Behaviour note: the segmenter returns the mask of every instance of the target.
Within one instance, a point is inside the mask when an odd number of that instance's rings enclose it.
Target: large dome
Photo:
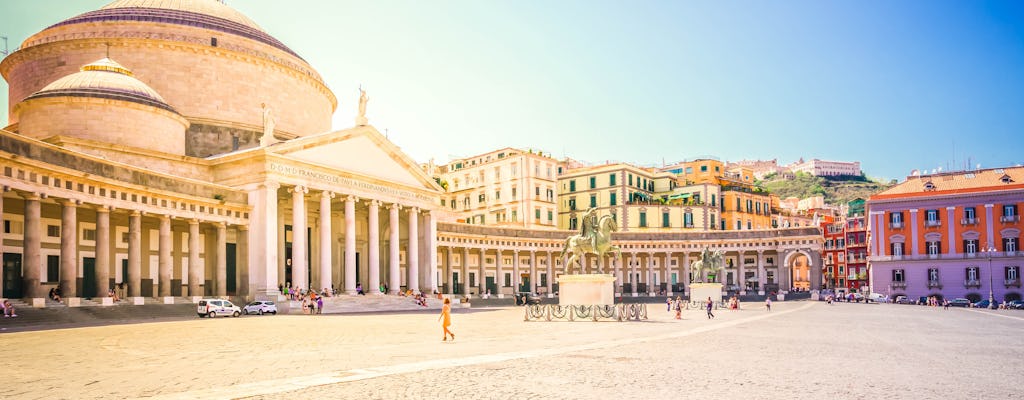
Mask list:
[[[270,111],[275,122],[273,133],[278,139],[287,139],[330,131],[337,99],[311,65],[243,14],[216,0],[116,0],[97,10],[87,12],[56,23],[25,39],[19,49],[0,61],[0,73],[9,83],[9,125],[17,126],[20,115],[12,111],[15,105],[32,96],[76,101],[98,96],[150,104],[172,112],[188,121],[184,138],[184,155],[206,157],[258,145],[260,137],[265,134],[264,114]],[[131,74],[96,75],[97,70],[79,71],[79,66],[90,64],[90,68],[105,68],[93,62],[106,55],[131,68]]]
[[[193,26],[237,35],[262,42],[299,57],[296,53],[279,41],[268,34],[253,21],[236,10],[218,1],[212,0],[117,0],[97,10],[85,13],[53,25],[49,28],[67,25],[94,22],[123,21],[154,22]]]
[[[127,101],[156,107],[174,112],[173,108],[153,89],[144,83],[133,77],[131,71],[112,60],[105,58],[81,67],[80,72],[66,76],[48,85],[41,90],[24,99],[29,100],[37,98],[66,96],[73,97],[95,97]]]

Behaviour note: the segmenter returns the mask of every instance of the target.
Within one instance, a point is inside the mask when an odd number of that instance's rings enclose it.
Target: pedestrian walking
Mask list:
[[[679,320],[681,317],[682,303],[681,296],[677,296],[677,297],[674,303],[675,313],[675,319]]]
[[[767,298],[766,299],[765,304],[767,311],[771,312],[771,303],[772,305],[771,298],[769,297]]]
[[[672,309],[672,301],[671,297],[666,297],[667,311],[671,311]]]
[[[706,304],[706,307],[708,319],[712,319],[715,318],[714,314],[712,313],[713,303],[711,297],[708,297]]]
[[[443,318],[442,324],[443,332],[443,337],[442,341],[447,341],[448,335],[450,335],[452,340],[454,340],[454,334],[448,329],[451,324],[450,313],[451,313],[450,298],[445,298],[442,306],[441,314],[438,319],[440,322]]]
[[[316,304],[317,302],[317,314],[322,314],[323,304],[323,296],[318,296],[317,299]]]

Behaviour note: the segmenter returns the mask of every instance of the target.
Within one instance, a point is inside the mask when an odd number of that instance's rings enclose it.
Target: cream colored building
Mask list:
[[[133,303],[194,301],[197,296],[280,299],[280,285],[354,293],[359,285],[372,295],[383,285],[390,294],[402,289],[459,294],[531,290],[555,293],[563,242],[573,231],[555,228],[554,212],[571,175],[578,189],[567,193],[586,205],[590,194],[618,195],[602,212],[618,211],[625,227],[638,226],[634,211],[657,205],[640,204],[658,192],[679,202],[703,189],[678,190],[671,176],[627,166],[575,171],[558,178],[554,159],[510,149],[484,154],[473,168],[482,185],[465,181],[466,166],[449,171],[448,191],[360,116],[352,127],[332,131],[329,119],[338,102],[312,67],[242,14],[215,0],[118,0],[98,10],[67,19],[41,31],[0,62],[0,73],[10,84],[11,124],[0,131],[0,209],[3,261],[2,297],[27,299],[35,306],[45,306],[47,290],[60,286],[69,305],[112,304],[107,290],[121,284]],[[625,229],[613,238],[623,251],[621,260],[602,263],[618,278],[619,292],[641,294],[685,290],[686,267],[704,247],[722,250],[734,261],[719,274],[726,283],[754,278],[760,290],[788,290],[790,261],[798,254],[808,255],[820,273],[821,236],[817,228],[730,232],[681,232],[674,229]],[[504,221],[523,221],[523,225],[489,226],[457,222],[461,197],[484,194],[487,213],[494,214],[488,194],[500,189]],[[600,264],[591,257],[585,263],[591,272]]]
[[[557,198],[555,189],[557,161],[539,152],[509,148],[504,148],[475,156],[452,160],[441,166],[426,165],[429,174],[434,176],[447,191],[442,199],[442,206],[447,207],[456,222],[493,226],[547,229],[554,229]]]

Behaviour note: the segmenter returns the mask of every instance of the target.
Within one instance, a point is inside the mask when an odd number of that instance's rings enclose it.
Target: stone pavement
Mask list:
[[[178,321],[17,333],[0,335],[6,353],[0,366],[8,379],[0,389],[0,398],[236,398],[254,395],[258,398],[658,398],[678,397],[771,398],[1012,398],[1020,394],[1019,374],[1024,368],[1024,312],[953,309],[948,311],[918,306],[776,302],[770,314],[754,303],[739,311],[717,311],[718,318],[708,321],[700,311],[686,311],[681,322],[652,304],[648,322],[522,322],[522,308],[456,310],[453,319],[454,343],[441,343],[436,311],[312,316],[287,315]]]

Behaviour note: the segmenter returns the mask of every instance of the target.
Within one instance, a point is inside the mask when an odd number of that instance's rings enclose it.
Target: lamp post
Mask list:
[[[996,304],[994,300],[993,285],[992,270],[992,257],[996,249],[991,246],[985,250],[988,259],[989,275],[989,309],[995,309],[997,308]]]

